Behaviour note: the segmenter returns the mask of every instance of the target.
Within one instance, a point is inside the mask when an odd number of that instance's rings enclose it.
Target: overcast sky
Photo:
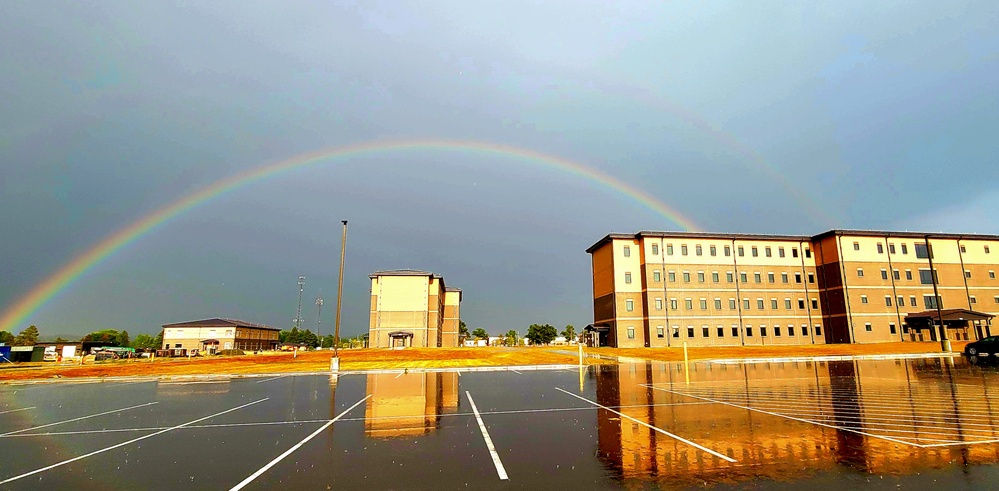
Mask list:
[[[475,140],[542,152],[589,167],[646,192],[709,231],[814,234],[833,227],[999,233],[999,2],[609,2],[603,1],[455,2],[62,2],[44,0],[0,3],[0,310],[7,310],[45,278],[115,231],[217,180],[310,152],[372,140],[405,139]],[[305,327],[316,328],[315,297],[324,296],[323,331],[332,326],[342,218],[350,221],[344,282],[343,335],[366,333],[370,273],[378,269],[412,268],[434,271],[465,292],[462,319],[495,334],[537,323],[586,325],[592,316],[589,256],[583,250],[607,233],[681,229],[680,225],[603,184],[552,167],[500,155],[439,149],[374,153],[300,169],[248,184],[176,216],[88,271],[13,330],[36,324],[43,334],[81,334],[106,327],[155,334],[163,323],[222,316],[289,328],[296,313],[299,274],[308,277],[303,304]]]

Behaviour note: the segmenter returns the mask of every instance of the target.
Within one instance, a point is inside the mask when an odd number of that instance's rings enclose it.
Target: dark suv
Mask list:
[[[990,336],[974,342],[967,344],[965,348],[965,354],[969,356],[978,356],[999,353],[999,336]]]

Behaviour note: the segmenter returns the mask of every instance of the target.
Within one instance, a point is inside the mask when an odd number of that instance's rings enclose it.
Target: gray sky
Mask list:
[[[0,4],[0,310],[9,310],[37,284],[111,233],[219,179],[321,149],[367,141],[403,138],[483,141],[550,154],[585,165],[645,191],[710,231],[813,234],[835,227],[999,233],[999,103],[999,3],[993,2],[660,2],[123,2],[42,1]],[[367,331],[368,274],[377,269],[416,268],[442,273],[449,285],[464,288],[463,320],[494,334],[539,323],[586,325],[592,316],[588,246],[609,232],[679,229],[679,225],[602,184],[534,162],[476,152],[423,150],[370,154],[303,168],[239,187],[168,221],[95,266],[12,330],[36,324],[44,334],[81,334],[106,327],[153,334],[165,323],[222,315],[289,328],[296,311],[298,274],[307,276],[304,317],[315,328],[315,296],[325,296],[324,330],[332,325],[341,219],[350,220],[344,291],[343,334]]]

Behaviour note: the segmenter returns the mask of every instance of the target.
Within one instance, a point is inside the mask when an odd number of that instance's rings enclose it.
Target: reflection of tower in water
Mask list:
[[[856,367],[856,361],[830,361],[828,365],[833,419],[835,426],[846,427],[857,427],[857,419],[861,412],[861,406],[858,375]],[[868,468],[866,437],[856,432],[841,430],[836,430],[837,443],[836,448],[836,455],[837,463],[848,465],[860,471],[867,472]]]
[[[371,397],[366,402],[365,419],[365,435],[369,437],[388,438],[426,434],[439,428],[442,414],[456,412],[459,406],[458,375],[454,372],[437,372],[435,373],[410,373],[398,374],[394,373],[368,374],[366,390]]]

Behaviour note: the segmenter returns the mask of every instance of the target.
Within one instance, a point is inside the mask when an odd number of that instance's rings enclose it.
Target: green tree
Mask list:
[[[66,339],[65,339],[60,336],[61,337],[57,337],[54,342],[57,343],[67,343],[70,341]]]
[[[111,329],[107,329],[90,333],[83,337],[82,342],[98,342],[108,346],[127,346],[128,338],[127,331],[121,332]]]
[[[131,347],[138,349],[159,349],[162,345],[162,343],[157,344],[156,338],[144,333],[136,336],[136,338],[131,342]]]
[[[572,342],[576,340],[576,333],[573,325],[567,325],[565,329],[561,334],[568,342]]]
[[[528,332],[525,337],[533,344],[537,345],[548,344],[552,342],[558,335],[556,328],[548,324],[541,325],[537,324],[533,324],[528,328]]]
[[[319,346],[319,338],[313,333],[309,329],[305,329],[307,330],[301,332],[300,336],[301,342],[312,348]]]
[[[153,349],[160,349],[163,345],[163,339],[164,333],[162,329],[155,339]]]
[[[16,337],[9,332],[5,331],[0,331],[0,344],[11,345],[15,344]]]
[[[119,340],[120,346],[125,347],[129,347],[130,345],[130,338],[128,333],[127,330],[122,330],[119,335]]]
[[[459,323],[459,335],[466,337],[468,337],[469,333],[467,326],[465,322],[460,320]]]
[[[509,330],[506,335],[508,345],[514,346],[518,345],[519,335],[516,330]]]
[[[490,337],[489,336],[486,331],[482,328],[477,328],[472,332],[472,336],[473,336],[478,339],[487,339]]]
[[[18,334],[13,344],[21,346],[28,346],[36,344],[39,334],[37,327],[33,325],[31,325]]]

